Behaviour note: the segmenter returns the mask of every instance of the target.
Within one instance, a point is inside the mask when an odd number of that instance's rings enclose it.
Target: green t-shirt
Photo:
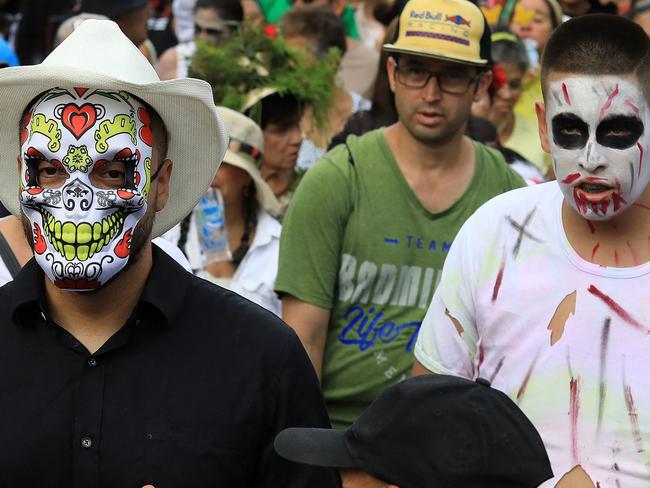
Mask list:
[[[445,257],[460,227],[477,208],[494,196],[525,185],[522,179],[508,167],[499,153],[476,142],[476,170],[467,191],[449,209],[435,214],[426,209],[411,188],[396,163],[384,135],[383,128],[360,137],[351,136],[346,140],[354,160],[352,164],[345,144],[332,149],[306,173],[294,196],[284,220],[281,241],[279,270],[275,287],[277,292],[290,294],[305,302],[332,310],[323,362],[322,385],[333,427],[348,427],[383,389],[407,377],[413,362],[412,353],[418,331],[439,279]]]

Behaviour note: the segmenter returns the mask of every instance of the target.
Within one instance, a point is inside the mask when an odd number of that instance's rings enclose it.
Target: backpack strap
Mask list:
[[[344,142],[346,148],[348,152],[348,160],[351,165],[354,166],[355,164],[351,149],[350,148],[347,142],[348,141]]]
[[[15,255],[4,236],[0,232],[0,258],[4,263],[13,279],[15,278],[19,271],[20,271],[21,267]]]

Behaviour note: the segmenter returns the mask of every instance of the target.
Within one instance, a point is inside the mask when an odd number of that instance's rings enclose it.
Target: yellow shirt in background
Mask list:
[[[527,118],[516,112],[513,130],[511,137],[502,145],[517,152],[538,168],[544,176],[547,172],[549,167],[550,159],[548,155],[542,149],[539,137],[537,119],[533,123]]]

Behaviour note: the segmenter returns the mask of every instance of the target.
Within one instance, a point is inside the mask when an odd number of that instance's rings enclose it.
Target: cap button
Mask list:
[[[480,378],[480,377],[475,380],[475,382],[478,384],[488,387],[492,386],[491,385],[490,381],[484,378]]]

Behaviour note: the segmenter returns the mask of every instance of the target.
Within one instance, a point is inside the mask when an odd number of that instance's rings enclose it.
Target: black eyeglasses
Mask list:
[[[462,94],[466,92],[474,82],[480,78],[481,74],[472,75],[462,70],[453,69],[439,72],[433,72],[416,65],[400,66],[395,62],[396,80],[407,88],[422,89],[430,82],[431,78],[435,78],[439,89],[444,93],[453,94]]]

